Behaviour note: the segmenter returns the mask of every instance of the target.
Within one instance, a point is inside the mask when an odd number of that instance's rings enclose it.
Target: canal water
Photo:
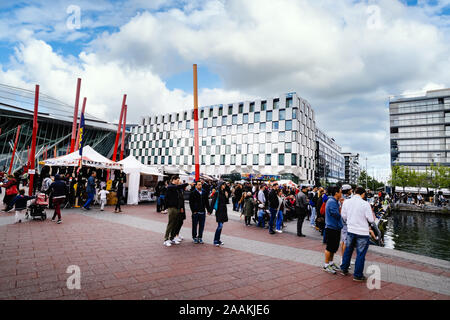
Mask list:
[[[413,212],[397,212],[391,214],[387,219],[388,221],[384,238],[385,242],[385,247],[440,259],[450,261],[450,217],[446,216],[430,214],[425,214]]]

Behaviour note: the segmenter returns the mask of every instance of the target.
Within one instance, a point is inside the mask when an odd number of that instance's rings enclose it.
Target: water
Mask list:
[[[412,253],[450,261],[450,217],[446,216],[430,214],[425,214],[413,212],[397,212],[391,214],[387,219],[388,221],[384,238],[385,242],[385,247],[395,249]]]

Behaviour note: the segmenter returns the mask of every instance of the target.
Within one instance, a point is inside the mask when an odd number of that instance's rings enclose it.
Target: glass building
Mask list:
[[[278,97],[258,100],[209,106],[199,108],[200,171],[208,175],[218,176],[235,173],[253,173],[267,175],[292,175],[293,180],[313,184],[315,168],[315,127],[314,112],[310,104],[295,93],[288,93]],[[169,166],[176,166],[188,172],[195,171],[194,152],[194,130],[193,109],[186,111],[142,117],[140,124],[132,129],[129,145],[130,152],[143,163],[150,165]]]
[[[9,167],[18,126],[21,126],[15,158],[13,172],[27,164],[28,150],[31,146],[34,106],[34,91],[27,90],[0,84],[0,168],[4,166]],[[42,160],[46,152],[49,159],[55,156],[55,148],[57,156],[66,155],[71,139],[74,107],[44,94],[40,93],[39,97],[38,120],[38,127],[36,143],[36,161]],[[111,158],[113,151],[117,126],[85,113],[85,145],[89,145],[104,156]]]
[[[341,153],[341,147],[335,142],[334,138],[327,136],[324,132],[317,128],[316,129],[316,163],[315,182],[316,186],[324,186],[344,181],[345,175],[345,166],[344,157]]]
[[[424,94],[420,96],[400,96],[390,97],[389,103],[390,123],[391,165],[404,165],[419,171],[424,171],[426,167],[433,163],[448,166],[450,165],[450,89],[428,91]]]
[[[357,185],[361,170],[360,168],[359,159],[359,154],[351,153],[342,153],[342,154],[344,158],[344,181],[346,184]]]

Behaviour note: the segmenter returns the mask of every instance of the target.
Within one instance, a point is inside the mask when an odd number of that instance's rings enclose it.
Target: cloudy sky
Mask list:
[[[369,173],[381,178],[388,176],[389,160],[389,137],[388,96],[450,86],[450,0],[388,0],[368,1],[346,0],[154,0],[52,0],[0,1],[0,83],[31,89],[39,83],[43,92],[70,104],[74,103],[76,78],[82,78],[81,96],[88,98],[87,112],[110,121],[118,121],[123,93],[127,94],[128,110],[127,121],[136,122],[140,116],[192,108],[192,63],[199,65],[199,105],[236,102],[257,98],[271,97],[283,93],[295,91],[310,102],[316,112],[316,124],[340,144],[344,151],[359,152],[363,158],[368,157]]]

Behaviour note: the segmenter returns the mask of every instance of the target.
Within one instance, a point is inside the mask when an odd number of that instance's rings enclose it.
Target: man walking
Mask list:
[[[192,214],[192,234],[193,242],[196,243],[203,244],[202,238],[205,222],[206,213],[207,207],[208,196],[202,190],[202,183],[198,180],[195,185],[195,189],[190,193],[189,199],[189,203]],[[196,229],[198,225],[198,230]]]
[[[269,205],[270,216],[269,223],[269,234],[275,234],[275,231],[273,230],[274,222],[277,212],[279,206],[278,191],[278,184],[276,181],[273,185],[268,197]]]
[[[96,171],[93,171],[91,175],[88,179],[86,191],[88,195],[88,198],[85,204],[83,205],[82,209],[86,210],[90,210],[90,206],[95,196],[95,183]]]
[[[181,184],[180,178],[177,176],[171,176],[170,183],[167,188],[166,199],[166,203],[168,210],[168,224],[166,229],[164,245],[166,246],[170,246],[173,244],[180,244],[181,240],[175,238],[176,234],[179,232],[178,228],[182,229],[180,225],[180,219],[182,224],[183,220],[184,206],[184,201],[182,192],[188,184]]]
[[[297,222],[297,236],[301,237],[305,237],[305,236],[302,232],[302,227],[304,219],[307,214],[307,210],[309,202],[306,195],[307,189],[308,188],[306,185],[302,185],[300,190],[296,196],[296,205],[295,203],[296,210],[296,214],[298,219]]]
[[[366,191],[361,187],[357,187],[352,198],[345,201],[342,207],[342,218],[347,224],[347,236],[346,247],[341,268],[341,273],[347,276],[352,254],[356,246],[356,257],[354,274],[353,280],[358,281],[365,281],[366,279],[363,273],[366,253],[369,245],[369,224],[374,222],[374,217],[369,203],[363,200]]]
[[[65,200],[66,196],[67,190],[65,182],[61,180],[59,175],[57,173],[55,176],[55,181],[51,184],[46,192],[48,194],[52,194],[54,209],[55,209],[54,214],[51,220],[55,221],[56,216],[58,216],[57,224],[60,224],[62,222],[61,217],[61,209],[60,211],[61,204],[63,204]]]
[[[323,270],[332,274],[336,274],[336,270],[339,270],[338,266],[333,263],[334,254],[338,251],[340,240],[341,230],[343,226],[340,211],[340,203],[342,195],[342,191],[339,187],[335,186],[331,186],[328,190],[329,194],[329,198],[326,204],[325,215],[326,244],[325,257],[325,262],[323,266]]]

